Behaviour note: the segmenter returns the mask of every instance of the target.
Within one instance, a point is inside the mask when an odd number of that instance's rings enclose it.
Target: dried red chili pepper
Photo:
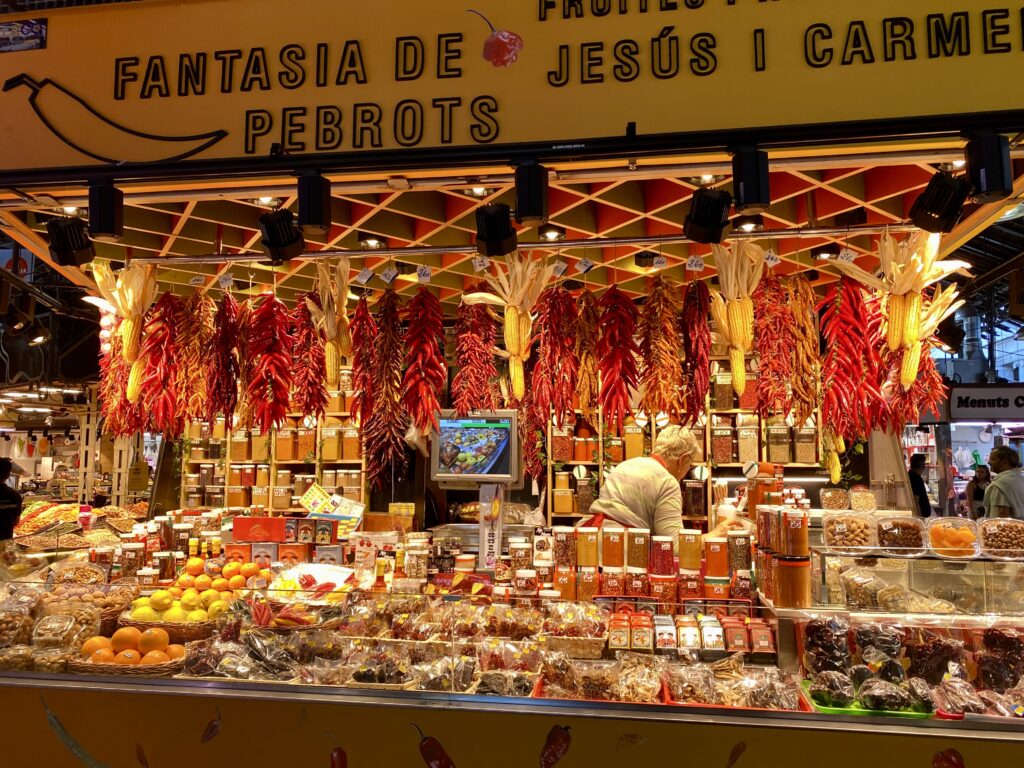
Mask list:
[[[599,386],[597,356],[597,348],[600,321],[596,299],[591,291],[584,291],[577,300],[577,320],[574,347],[578,365],[576,391],[579,408],[583,417],[589,424],[594,425],[598,423],[597,403],[599,395]]]
[[[247,407],[247,425],[256,425],[264,434],[278,426],[286,419],[289,408],[292,383],[292,371],[290,321],[288,309],[277,297],[265,292],[252,310],[248,322],[244,328],[244,357],[249,376],[244,383]]]
[[[569,750],[571,743],[571,727],[555,725],[550,730],[547,736],[540,760],[541,768],[553,768]]]
[[[458,310],[455,329],[456,337],[456,360],[458,369],[453,379],[451,391],[454,408],[461,417],[474,410],[493,410],[496,406],[495,381],[498,375],[494,359],[496,325],[486,305],[461,304]],[[469,288],[469,292],[488,288]]]
[[[404,436],[409,417],[403,406],[401,386],[404,355],[401,322],[401,308],[398,294],[389,287],[380,299],[375,320],[378,332],[375,342],[372,373],[373,411],[363,425],[363,436],[367,467],[367,479],[372,488],[382,488],[385,480],[404,476],[407,466]]]
[[[205,417],[207,406],[207,375],[210,348],[214,335],[214,321],[216,305],[206,292],[194,294],[184,305],[180,324],[177,330],[177,385],[178,407],[186,420],[199,420]]]
[[[140,356],[145,362],[145,368],[142,376],[140,402],[149,419],[151,431],[162,432],[168,439],[175,439],[183,433],[185,420],[179,406],[177,394],[177,365],[177,335],[185,307],[181,299],[169,292],[165,292],[151,309],[146,319]]]
[[[637,387],[637,359],[638,349],[635,341],[637,314],[634,303],[614,285],[606,290],[599,303],[601,310],[601,336],[599,344],[599,368],[601,376],[601,399],[605,422],[619,434],[626,417],[631,411],[631,391]]]
[[[212,360],[207,372],[207,394],[208,398],[206,414],[207,420],[212,423],[218,413],[224,414],[227,429],[231,430],[238,399],[238,382],[240,370],[238,354],[238,324],[239,307],[237,302],[229,292],[225,291],[221,296],[214,318],[214,332],[211,342]]]
[[[116,436],[126,436],[136,434],[144,429],[146,420],[141,403],[131,404],[126,397],[126,390],[131,364],[124,360],[120,335],[115,327],[110,339],[111,350],[100,357],[100,381],[98,396],[103,422],[104,432]]]
[[[660,413],[666,413],[672,421],[679,421],[682,412],[681,389],[683,374],[680,356],[682,345],[679,330],[679,320],[681,301],[675,290],[661,274],[653,279],[646,300],[640,312],[638,328],[640,357],[641,361],[640,381],[642,392],[641,406],[652,417]]]
[[[757,385],[758,405],[757,410],[762,419],[774,414],[787,414],[791,405],[789,389],[792,372],[792,356],[796,341],[793,316],[786,292],[778,278],[773,273],[765,273],[752,297],[755,316],[755,341],[754,348],[759,359]]]
[[[815,308],[817,301],[809,281],[804,276],[795,276],[788,281],[787,292],[794,323],[794,344],[792,358],[792,408],[796,423],[802,425],[813,415],[818,406],[820,397],[820,373],[821,365],[819,336],[816,323],[817,315]]]
[[[376,339],[378,334],[378,328],[369,309],[368,302],[364,294],[359,299],[350,327],[353,351],[352,375],[354,395],[352,407],[352,414],[357,417],[360,424],[366,424],[373,410],[374,390],[373,371]]]
[[[432,432],[436,433],[439,427],[438,416],[440,401],[447,383],[447,367],[443,352],[444,339],[443,312],[439,299],[424,285],[409,302],[405,310],[408,326],[406,337],[406,369],[402,386],[402,403],[411,420],[412,431],[407,438],[423,450],[426,444],[423,439]]]
[[[412,724],[420,736],[419,751],[421,756],[428,768],[455,768],[455,764],[439,742],[435,737],[426,737],[418,725]]]
[[[326,380],[325,352],[323,335],[317,328],[305,300],[313,301],[319,307],[319,293],[311,292],[299,297],[291,314],[293,334],[292,358],[294,393],[292,398],[294,409],[305,416],[322,416],[326,410],[328,399]]]
[[[696,422],[705,409],[706,398],[710,385],[711,332],[709,323],[710,301],[710,293],[707,284],[701,280],[686,285],[681,318],[681,332],[683,351],[683,424],[692,424]]]
[[[565,422],[573,418],[573,400],[577,371],[577,361],[574,349],[574,335],[576,320],[576,304],[569,291],[560,286],[552,286],[542,292],[536,305],[537,315],[534,325],[534,334],[537,341],[537,349],[530,378],[532,398],[535,418],[542,423],[553,417],[555,425],[561,428]]]

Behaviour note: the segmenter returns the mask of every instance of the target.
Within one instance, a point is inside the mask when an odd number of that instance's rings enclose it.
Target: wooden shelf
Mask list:
[[[708,411],[712,414],[755,414],[758,412],[752,409],[711,409]]]
[[[301,460],[289,460],[285,461],[277,460],[273,460],[267,463],[271,463],[279,465],[313,465],[317,463],[315,459],[309,461]]]
[[[595,461],[569,461],[560,463],[566,466],[599,466],[599,462]],[[553,462],[554,464],[559,462]]]
[[[328,464],[341,465],[362,465],[362,459],[352,459],[350,460],[322,460],[318,463],[326,465]]]

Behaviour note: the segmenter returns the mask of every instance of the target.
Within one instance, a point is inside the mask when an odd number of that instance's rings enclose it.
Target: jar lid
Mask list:
[[[460,554],[455,557],[456,561],[466,562],[470,562],[475,561],[476,557],[471,554]]]
[[[105,546],[95,547],[94,546],[93,551],[97,553],[102,553],[113,552],[113,547]],[[156,556],[163,555],[167,555],[170,553],[155,553]]]
[[[687,578],[699,578],[700,574],[701,573],[699,569],[680,569],[678,573],[680,577]]]
[[[546,599],[560,599],[562,596],[560,591],[551,589],[543,589],[539,591],[539,597]]]
[[[705,540],[706,543],[714,543],[723,544],[727,543],[727,538],[723,537],[706,537]]]
[[[532,547],[529,543],[523,542],[514,542],[509,545],[510,549],[532,549]]]
[[[584,573],[590,574],[592,573],[596,574],[597,570],[597,566],[582,566],[578,569],[581,574]]]
[[[123,543],[121,546],[122,550],[128,549],[133,550],[141,549],[145,547],[145,543]]]
[[[810,567],[810,557],[787,557],[777,556],[775,558],[776,564],[789,567]]]
[[[739,578],[751,578],[751,571],[746,569],[742,569],[735,572],[735,576]]]
[[[730,582],[730,577],[711,577],[709,576],[704,579],[705,584],[714,585],[728,585]]]
[[[606,526],[601,529],[604,533],[623,535],[626,531],[626,529],[622,527],[612,526]]]
[[[520,569],[515,572],[515,577],[520,578],[527,579],[536,578],[537,574],[536,570],[532,569]]]
[[[682,529],[678,532],[680,537],[687,536],[698,536],[702,535],[702,531],[698,529]]]
[[[630,535],[639,535],[641,534],[649,536],[651,532],[650,529],[644,528],[631,528],[633,527],[627,529]]]
[[[750,538],[750,533],[745,530],[731,530],[727,532],[727,538],[741,537],[746,538]]]
[[[646,574],[648,571],[648,569],[644,567],[634,566],[627,566],[626,571],[629,574]]]
[[[194,527],[192,523],[176,523],[172,525],[172,530],[190,530]]]
[[[137,576],[150,575],[156,575],[159,571],[155,568],[148,567],[144,568],[137,569]]]
[[[506,561],[511,562],[511,555],[502,555],[500,556],[499,557],[499,561],[505,562]]]
[[[568,526],[556,526],[551,529],[553,534],[575,534],[575,528]]]
[[[498,597],[506,597],[512,595],[512,587],[510,586],[495,585],[492,589],[493,596]]]
[[[674,537],[670,536],[653,536],[652,539],[653,542],[670,543],[674,542]]]
[[[653,582],[675,582],[678,578],[674,575],[663,575],[651,574],[649,578]]]
[[[598,533],[600,529],[595,527],[581,527],[577,529],[578,533],[594,534]]]

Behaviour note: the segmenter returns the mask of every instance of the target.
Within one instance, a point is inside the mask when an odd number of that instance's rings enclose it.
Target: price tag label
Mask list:
[[[848,263],[852,263],[857,256],[856,252],[848,248],[844,247],[839,253],[837,257],[838,260]]]
[[[705,263],[702,257],[698,256],[690,256],[687,261],[686,266],[686,271],[699,272],[703,272],[705,269]]]
[[[430,283],[432,275],[432,268],[426,265],[422,265],[417,268],[417,278],[419,283]]]
[[[356,275],[355,280],[362,285],[365,285],[371,279],[373,275],[373,271],[368,268],[364,268]]]
[[[202,274],[196,274],[191,277],[189,281],[189,285],[194,286],[202,286],[205,281],[205,276]]]
[[[234,278],[231,273],[227,273],[220,276],[218,282],[219,286],[222,290],[226,290],[232,286],[234,282]]]
[[[381,273],[380,277],[386,284],[390,285],[394,280],[398,273],[398,270],[394,266],[390,266],[382,273]]]
[[[595,263],[585,258],[583,258],[576,263],[575,268],[579,274],[585,274],[594,269]]]
[[[659,255],[654,257],[653,262],[653,267],[656,269],[664,269],[667,265],[667,258]]]
[[[479,256],[473,259],[474,272],[481,272],[487,270],[490,264],[490,259],[486,256]]]
[[[553,266],[553,274],[557,277],[561,277],[566,271],[568,266],[565,262],[561,261],[557,261]]]
[[[765,259],[766,265],[770,267],[774,267],[778,265],[781,261],[779,257],[774,251],[770,249],[767,253]]]

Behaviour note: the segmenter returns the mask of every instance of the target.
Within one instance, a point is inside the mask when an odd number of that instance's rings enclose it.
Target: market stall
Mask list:
[[[540,3],[539,17],[494,3],[456,20],[395,0],[392,11],[418,26],[416,36],[381,37],[377,9],[349,8],[353,38],[336,50],[291,17],[253,34],[245,53],[220,48],[239,4],[144,4],[134,11],[80,10],[53,18],[54,32],[75,20],[80,35],[0,61],[9,98],[29,97],[2,126],[32,151],[0,169],[0,219],[96,298],[103,336],[97,398],[100,431],[122,448],[110,473],[117,504],[33,502],[0,552],[0,702],[13,715],[18,759],[157,765],[186,754],[203,764],[278,757],[286,763],[475,765],[581,764],[645,760],[686,743],[690,757],[736,763],[831,750],[836,766],[861,764],[865,745],[941,768],[988,761],[1021,747],[1024,706],[1024,521],[914,516],[902,463],[918,449],[938,465],[936,442],[912,428],[939,415],[949,389],[935,367],[936,329],[962,305],[955,277],[972,274],[954,250],[1014,190],[985,186],[978,156],[1012,157],[1004,135],[1019,113],[968,87],[956,122],[947,117],[948,56],[896,64],[932,67],[914,107],[879,93],[877,109],[847,123],[813,99],[782,107],[756,87],[743,117],[718,101],[721,81],[750,82],[712,52],[749,45],[723,9],[686,7],[716,32],[695,33],[682,71],[668,2],[653,41],[648,14],[620,12],[608,80],[599,49],[561,43],[564,30],[608,36],[608,20]],[[670,514],[639,525],[590,513],[614,480],[671,438],[687,450],[642,464],[670,474]],[[779,88],[812,91],[835,54],[830,31],[779,6],[770,29],[806,44],[766,73]],[[628,93],[636,114],[564,109],[568,93],[590,85],[617,104],[641,49],[630,35],[662,51]],[[126,50],[115,16],[137,31],[185,25],[145,57]],[[122,127],[173,121],[196,102],[207,134],[153,135]],[[104,45],[117,53],[112,69],[90,70],[77,95],[68,62]],[[52,104],[101,120],[106,146],[65,138],[86,123],[52,118]],[[692,79],[692,123],[658,85],[688,68]],[[878,2],[867,5],[886,31],[886,55],[914,48]],[[842,58],[868,60],[862,22],[825,14],[851,30]],[[375,103],[317,104],[331,83],[347,96],[371,80]],[[564,124],[514,116],[515,96],[537,90],[533,110],[564,114]],[[408,83],[430,90],[440,124],[429,128]],[[765,28],[752,29],[758,74],[765,71]],[[941,46],[920,2],[922,45]],[[967,170],[961,132],[970,121],[990,131],[966,144]],[[937,132],[932,142],[901,139],[925,123]],[[866,457],[883,440],[894,454],[875,467]],[[218,100],[203,100],[215,88],[208,59],[222,62]],[[129,501],[152,486],[171,505]],[[851,87],[864,84],[847,66],[829,73]],[[980,204],[954,231],[969,192]],[[867,148],[828,143],[840,136],[878,143]],[[89,197],[89,227],[69,207]],[[254,738],[254,723],[275,725],[275,738]],[[1004,28],[985,15],[995,46]],[[716,145],[695,160],[678,152]],[[40,117],[50,134],[29,139]],[[266,50],[281,51],[271,77]],[[116,718],[116,744],[101,733]]]

